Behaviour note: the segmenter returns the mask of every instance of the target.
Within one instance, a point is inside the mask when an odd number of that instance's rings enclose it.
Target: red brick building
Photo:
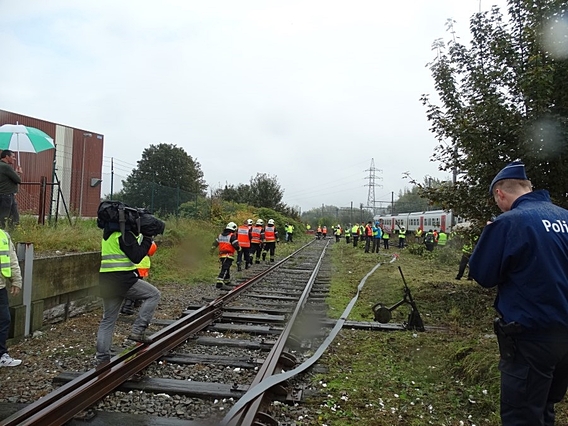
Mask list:
[[[41,130],[53,138],[56,148],[38,153],[19,153],[19,162],[23,170],[22,183],[16,198],[19,205],[20,214],[38,214],[41,208],[42,176],[46,195],[43,210],[48,215],[66,215],[68,211],[71,216],[95,217],[101,196],[101,190],[104,136],[96,132],[75,128],[11,112],[0,110],[0,125],[17,123]]]

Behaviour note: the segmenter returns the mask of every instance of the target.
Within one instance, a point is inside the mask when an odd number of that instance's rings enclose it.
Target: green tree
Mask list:
[[[142,157],[137,163],[137,168],[131,172],[123,182],[123,189],[117,194],[117,198],[133,206],[149,208],[153,211],[165,214],[177,214],[180,204],[190,201],[195,201],[199,195],[203,196],[207,186],[204,182],[200,164],[196,161],[181,148],[175,145],[162,143],[157,145],[151,145],[143,151]]]
[[[249,184],[240,184],[236,187],[233,185],[227,185],[222,189],[217,190],[214,195],[226,201],[245,203],[255,207],[262,207],[272,209],[293,217],[297,217],[298,213],[284,204],[282,201],[284,192],[282,189],[275,176],[270,176],[264,173],[257,173],[257,176],[251,178]]]
[[[355,223],[366,222],[373,219],[373,212],[360,204],[358,207],[348,208],[342,208],[332,205],[323,205],[319,208],[314,208],[302,213],[301,217],[303,222],[307,224],[309,223],[314,229],[319,225],[325,225],[329,228],[335,225],[340,224],[345,227],[350,223]]]
[[[439,204],[433,203],[423,196],[420,187],[415,185],[410,190],[406,188],[398,193],[398,198],[394,203],[394,213],[401,213],[423,211],[443,209]],[[425,188],[438,188],[442,184],[438,179],[427,177],[425,177],[422,187]],[[387,211],[392,213],[391,205],[387,209]]]
[[[498,211],[493,202],[489,201],[488,186],[495,174],[506,164],[517,159],[524,161],[534,187],[548,189],[554,201],[568,208],[568,197],[566,191],[568,180],[567,132],[568,96],[565,85],[568,80],[568,65],[566,56],[552,55],[554,51],[568,52],[566,38],[553,39],[550,35],[565,13],[565,0],[508,0],[508,20],[496,6],[490,11],[474,15],[470,21],[471,41],[469,47],[454,40],[444,43],[438,40],[433,44],[438,56],[430,65],[440,104],[433,103],[428,95],[423,95],[421,99],[426,108],[432,131],[440,143],[433,155],[433,161],[438,161],[440,170],[453,172],[455,182],[446,182],[435,189],[418,184],[423,195],[446,208],[452,208],[460,215],[483,222]],[[449,21],[449,29],[453,30],[453,22]],[[541,42],[551,40],[547,46]]]

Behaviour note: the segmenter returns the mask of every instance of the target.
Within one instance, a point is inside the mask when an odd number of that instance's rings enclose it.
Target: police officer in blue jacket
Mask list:
[[[500,411],[502,424],[506,426],[539,425],[553,426],[555,417],[554,405],[562,400],[568,388],[568,211],[553,204],[547,190],[533,191],[523,163],[517,161],[509,164],[498,173],[490,184],[490,193],[503,213],[492,222],[487,224],[470,259],[470,275],[483,287],[497,287],[497,295],[494,305],[500,316],[494,323],[500,349],[501,393]]]

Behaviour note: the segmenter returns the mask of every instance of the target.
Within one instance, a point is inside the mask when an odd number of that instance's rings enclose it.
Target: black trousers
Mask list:
[[[537,425],[554,426],[555,414],[554,405],[562,400],[566,393],[568,386],[568,342],[565,337],[558,339],[551,336],[541,336],[547,340],[525,340],[522,335],[514,338],[515,344],[514,356],[510,359],[500,359],[499,366],[501,373],[501,390],[500,413],[503,426],[532,426]]]
[[[371,238],[367,236],[365,236],[365,253],[369,253],[371,245]]]
[[[464,273],[469,261],[470,255],[471,254],[467,254],[463,253],[460,261],[458,273],[456,277],[456,279],[460,279],[463,277]],[[468,279],[470,278],[468,273]]]
[[[225,281],[229,281],[230,279],[230,268],[233,262],[232,258],[225,257],[219,259],[221,264],[221,268],[217,279],[221,279]]]
[[[254,259],[255,257],[257,261],[260,261],[261,254],[262,248],[262,244],[252,243],[251,242],[250,252],[251,264],[254,256]]]
[[[262,259],[265,260],[267,252],[270,254],[270,260],[272,261],[274,260],[275,252],[276,242],[272,241],[273,242],[266,242],[265,241],[262,255]]]
[[[245,261],[245,265],[252,264],[252,261],[250,257],[250,249],[251,248],[247,247],[246,248],[242,248],[238,251],[237,256],[237,265],[241,265],[242,263],[243,257]]]

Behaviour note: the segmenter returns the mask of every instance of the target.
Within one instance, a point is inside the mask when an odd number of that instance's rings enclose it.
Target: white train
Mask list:
[[[455,225],[464,221],[462,219],[453,215],[452,211],[436,210],[431,211],[415,212],[408,213],[390,214],[377,215],[374,217],[375,222],[379,222],[388,232],[397,232],[403,225],[406,230],[412,232],[419,228],[426,232],[430,230],[441,230],[446,233],[450,233]]]

